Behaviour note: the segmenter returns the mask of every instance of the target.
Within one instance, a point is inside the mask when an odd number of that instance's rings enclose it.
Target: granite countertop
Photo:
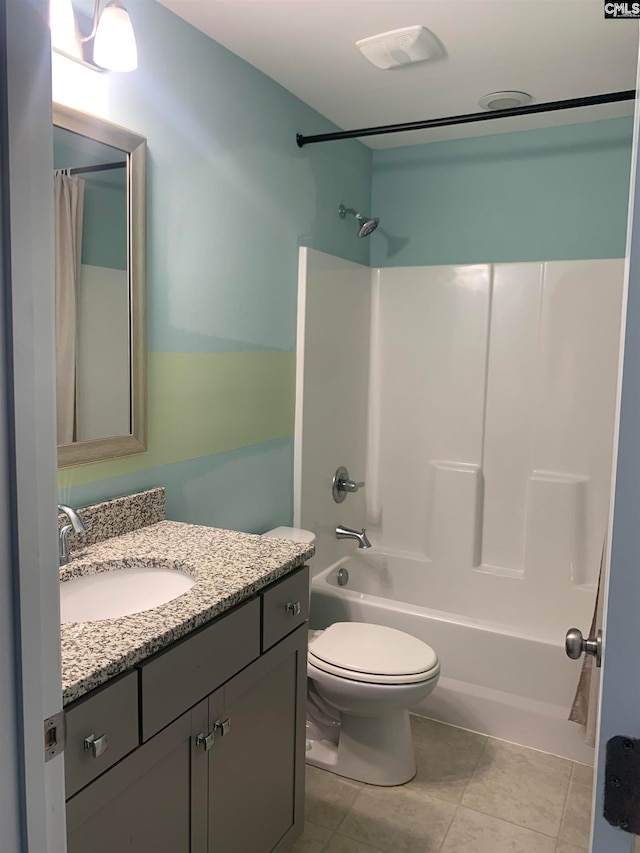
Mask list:
[[[176,599],[147,611],[119,618],[82,623],[61,624],[62,678],[63,701],[66,705],[246,599],[265,586],[303,564],[314,552],[314,546],[215,528],[162,521],[75,551],[72,560],[60,570],[60,582],[97,571],[110,571],[144,559],[146,565],[171,566],[194,577],[197,582],[191,589]]]

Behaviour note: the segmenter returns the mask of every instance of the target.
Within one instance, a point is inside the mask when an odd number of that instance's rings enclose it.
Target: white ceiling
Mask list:
[[[347,129],[479,112],[478,99],[486,93],[507,89],[529,92],[537,103],[636,88],[638,23],[631,20],[604,20],[602,0],[159,0],[165,6],[270,77],[340,127]],[[595,107],[460,126],[365,138],[361,141],[374,149],[583,121],[632,114],[632,102],[616,105]],[[431,28],[443,45],[447,55],[439,60],[382,71],[367,62],[355,46],[355,41],[384,31],[418,24]]]

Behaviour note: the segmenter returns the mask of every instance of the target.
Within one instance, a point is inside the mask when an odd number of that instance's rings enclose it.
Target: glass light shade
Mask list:
[[[117,0],[112,0],[101,13],[96,32],[93,47],[93,60],[96,65],[109,70],[118,71],[131,71],[137,69],[137,47],[132,24],[128,12]]]
[[[75,18],[72,4],[72,0],[51,0],[50,5],[50,22],[52,45],[56,49],[72,55],[79,53],[76,39]]]

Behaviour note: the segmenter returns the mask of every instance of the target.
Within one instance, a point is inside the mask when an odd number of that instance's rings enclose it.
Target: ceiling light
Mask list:
[[[531,103],[533,99],[531,95],[527,93],[518,91],[509,90],[490,93],[484,96],[478,102],[481,107],[488,110],[498,110],[515,109]]]
[[[100,0],[95,0],[94,12],[89,34],[84,36],[80,25],[83,18],[73,11],[71,0],[51,0],[51,24],[53,49],[96,70],[131,71],[137,67],[137,50],[135,37],[129,14],[119,0],[111,0],[100,14]],[[84,33],[90,27],[84,26]]]
[[[357,41],[356,45],[368,61],[384,71],[391,68],[441,57],[444,53],[443,47],[433,32],[423,26],[411,26],[383,33]]]
[[[131,71],[137,69],[137,47],[132,24],[128,13],[118,0],[112,0],[105,8],[100,16],[94,38],[93,55],[94,62],[102,68],[117,71]]]

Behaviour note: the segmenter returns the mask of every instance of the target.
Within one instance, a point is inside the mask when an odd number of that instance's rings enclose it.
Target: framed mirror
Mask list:
[[[59,467],[110,459],[146,451],[146,138],[106,121],[54,103],[54,160],[57,418]]]

